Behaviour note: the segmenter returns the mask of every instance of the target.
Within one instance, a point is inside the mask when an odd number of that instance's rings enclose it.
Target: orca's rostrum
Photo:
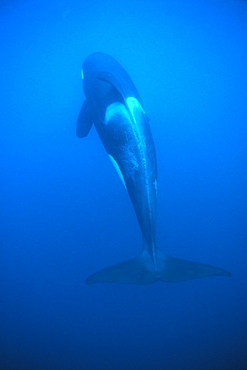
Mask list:
[[[103,53],[93,53],[87,57],[83,64],[82,74],[85,99],[78,117],[76,135],[81,138],[87,135],[94,124],[101,140],[107,152],[122,180],[127,190],[135,211],[140,227],[143,239],[143,247],[141,253],[136,257],[109,267],[93,274],[86,280],[87,284],[103,282],[129,284],[150,284],[159,280],[166,282],[176,282],[212,276],[232,276],[226,270],[209,265],[175,258],[167,255],[157,247],[155,227],[156,211],[157,169],[155,149],[149,125],[149,121],[143,108],[138,92],[130,77],[120,64],[112,57]]]

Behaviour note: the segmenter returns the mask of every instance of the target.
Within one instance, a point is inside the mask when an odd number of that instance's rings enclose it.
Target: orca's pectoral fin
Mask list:
[[[77,137],[82,138],[88,135],[93,123],[92,116],[91,108],[86,98],[84,101],[78,117],[77,122],[76,133]]]

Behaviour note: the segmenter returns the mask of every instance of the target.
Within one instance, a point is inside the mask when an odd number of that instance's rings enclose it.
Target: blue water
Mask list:
[[[247,368],[247,91],[247,1],[157,1],[153,0],[85,1],[0,1],[0,107],[0,158],[1,162],[0,205],[0,368],[4,370],[105,369],[158,370],[169,369],[238,370]],[[101,50],[115,57],[130,74],[138,89],[148,115],[156,147],[159,173],[158,188],[157,241],[162,250],[175,257],[211,264],[232,271],[232,278],[216,277],[171,284],[160,282],[149,286],[106,284],[85,285],[85,278],[103,268],[133,257],[140,252],[142,244],[140,231],[129,199],[94,129],[87,138],[79,139],[75,136],[76,120],[84,97],[80,75],[81,63],[89,53]]]

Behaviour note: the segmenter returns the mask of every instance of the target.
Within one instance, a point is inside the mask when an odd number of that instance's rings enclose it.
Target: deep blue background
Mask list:
[[[0,369],[145,369],[225,369],[246,369],[247,351],[247,158],[247,1],[158,1],[154,0],[84,1],[36,1],[0,1],[0,119],[0,169]],[[75,135],[76,120],[83,98],[80,70],[83,59],[94,50],[111,54],[126,68],[138,88],[148,115],[156,146],[159,172],[158,196],[157,235],[159,247],[173,256],[216,265],[232,272],[232,278],[216,277],[174,284],[162,283],[146,286],[107,284],[85,286],[85,280],[92,272],[137,255],[142,244],[139,228],[127,194],[113,168],[94,129],[87,138],[79,140]]]

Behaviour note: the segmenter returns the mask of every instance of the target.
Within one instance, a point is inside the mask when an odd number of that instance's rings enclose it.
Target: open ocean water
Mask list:
[[[247,368],[247,62],[247,1],[115,0],[0,1],[0,166],[1,170],[0,191],[0,370],[7,370],[152,370],[243,370]],[[157,153],[158,171],[157,241],[160,248],[172,256],[210,264],[229,270],[233,277],[214,277],[178,283],[158,283],[150,285],[85,284],[85,279],[94,272],[137,255],[142,247],[141,233],[129,198],[105,152],[94,127],[86,138],[78,139],[75,134],[76,122],[84,97],[80,73],[82,62],[91,52],[100,51],[111,55],[119,61],[131,76],[140,94],[149,118]]]

